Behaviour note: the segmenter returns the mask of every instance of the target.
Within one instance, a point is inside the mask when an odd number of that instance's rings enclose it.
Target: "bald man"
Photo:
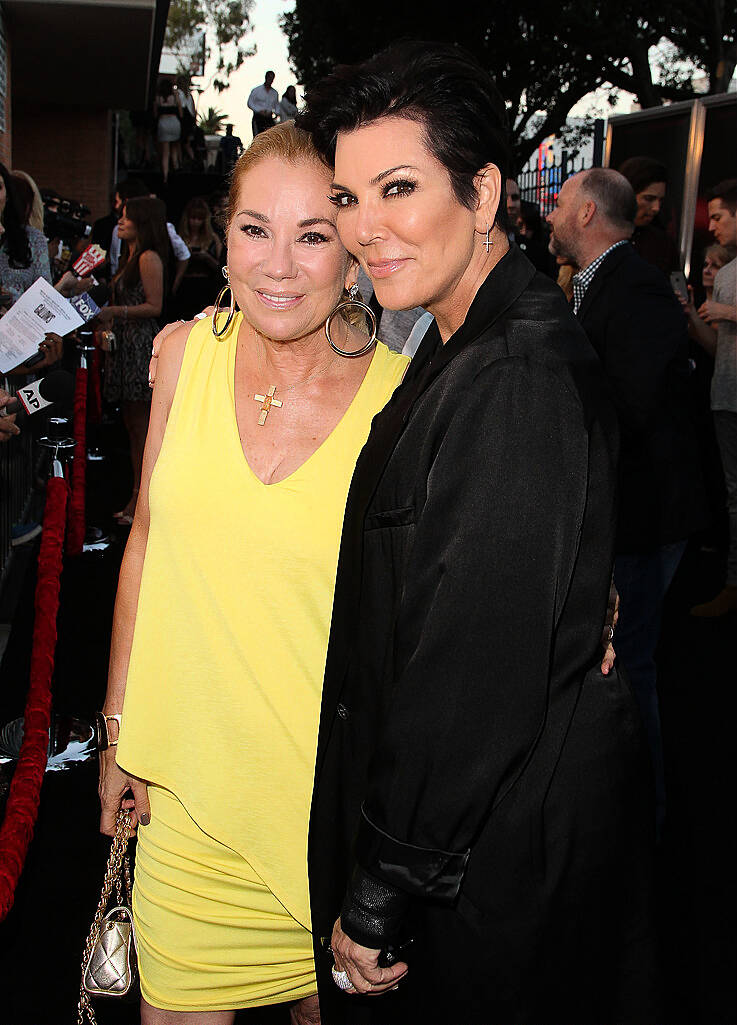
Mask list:
[[[573,279],[575,312],[600,357],[609,380],[620,423],[619,501],[617,543],[614,576],[621,602],[615,645],[619,657],[628,669],[648,733],[656,776],[658,825],[662,825],[665,803],[661,737],[656,685],[655,650],[658,642],[663,599],[683,555],[689,534],[707,524],[708,516],[702,484],[695,432],[689,415],[687,321],[664,274],[638,256],[630,242],[637,209],[634,191],[624,176],[610,169],[595,168],[578,174],[564,183],[556,207],[547,218],[551,228],[551,251],[581,268]]]

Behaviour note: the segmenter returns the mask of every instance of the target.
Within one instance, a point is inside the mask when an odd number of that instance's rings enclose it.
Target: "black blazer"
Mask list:
[[[709,522],[695,431],[689,375],[687,321],[664,273],[641,258],[628,242],[610,253],[599,267],[578,311],[578,318],[600,358],[611,387],[620,422],[621,440],[619,484],[620,502],[616,551],[629,552],[645,550],[683,539]]]
[[[323,1023],[363,1021],[355,999],[338,995],[320,947],[338,916],[355,863],[389,898],[389,914],[354,919],[348,935],[372,947],[397,938],[408,913],[418,934],[443,941],[448,929],[433,918],[437,909],[494,924],[486,946],[516,980],[495,1020],[522,1020],[520,1006],[556,1011],[548,980],[565,987],[573,969],[580,990],[581,965],[597,947],[584,910],[566,911],[566,893],[578,905],[591,888],[585,881],[604,869],[619,878],[632,832],[621,819],[642,803],[641,777],[632,799],[633,764],[647,766],[634,701],[616,673],[605,679],[600,674],[601,638],[613,561],[616,418],[598,361],[560,291],[513,246],[483,283],[463,325],[443,347],[433,325],[389,405],[377,416],[355,472],[346,507],[320,720],[309,842],[311,904]],[[547,971],[533,955],[553,902],[577,929],[576,951],[558,938],[547,947],[567,958],[568,969]],[[414,962],[409,977],[416,983],[434,967],[430,953]],[[372,1003],[381,1025],[391,1019],[389,997]],[[571,849],[554,838],[578,833],[587,837]],[[591,914],[601,915],[600,901],[590,900]],[[418,992],[438,994],[433,981]],[[608,935],[620,935],[612,918]]]

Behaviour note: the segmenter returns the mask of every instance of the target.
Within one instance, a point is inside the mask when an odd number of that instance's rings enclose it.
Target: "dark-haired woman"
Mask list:
[[[668,181],[668,173],[664,164],[649,157],[637,156],[625,160],[618,169],[632,185],[637,201],[637,210],[631,243],[641,257],[668,275],[673,271],[681,269],[679,254],[674,241],[663,226],[662,216]]]
[[[127,199],[118,224],[118,234],[128,249],[113,283],[113,303],[102,310],[98,319],[104,324],[112,322],[117,341],[116,351],[107,355],[105,375],[105,396],[108,401],[121,403],[124,422],[129,435],[131,460],[133,472],[133,491],[128,503],[114,516],[123,525],[131,525],[140,486],[142,462],[150,409],[150,390],[148,382],[148,367],[153,339],[160,328],[155,318],[160,317],[164,295],[168,245],[164,204],[159,199],[145,197]]]
[[[364,1022],[481,1025],[653,1022],[648,876],[652,823],[647,753],[633,696],[616,669],[603,676],[599,648],[612,569],[617,424],[597,359],[555,283],[538,274],[500,226],[505,170],[503,111],[487,73],[459,50],[428,44],[403,44],[359,67],[339,69],[309,95],[303,123],[336,170],[332,192],[342,243],[360,260],[384,308],[425,307],[435,318],[399,389],[374,424],[356,468],[346,509],[322,702],[309,845],[311,901],[323,1025]],[[399,963],[381,968],[380,951],[392,948]]]
[[[0,163],[0,288],[3,294],[2,305],[6,308],[14,303],[40,276],[51,282],[47,240],[41,231],[26,224],[20,210],[11,174],[4,165]]]

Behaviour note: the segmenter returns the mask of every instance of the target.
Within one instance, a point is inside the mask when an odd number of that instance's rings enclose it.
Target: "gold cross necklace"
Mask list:
[[[279,408],[283,407],[283,402],[275,397],[276,385],[271,385],[265,394],[254,393],[253,400],[262,403],[257,426],[264,426],[268,415],[272,408]],[[298,387],[305,385],[327,371],[332,364],[332,359],[323,367],[315,371],[306,378],[283,389],[284,395]],[[263,372],[263,365],[260,339],[257,339],[258,351],[258,369],[260,377]]]

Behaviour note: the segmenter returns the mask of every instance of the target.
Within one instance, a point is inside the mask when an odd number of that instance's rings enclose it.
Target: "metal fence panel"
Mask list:
[[[558,195],[564,182],[574,174],[593,165],[590,158],[582,156],[570,159],[564,151],[560,161],[521,171],[516,179],[519,186],[522,199],[537,205],[543,218],[555,207]]]

